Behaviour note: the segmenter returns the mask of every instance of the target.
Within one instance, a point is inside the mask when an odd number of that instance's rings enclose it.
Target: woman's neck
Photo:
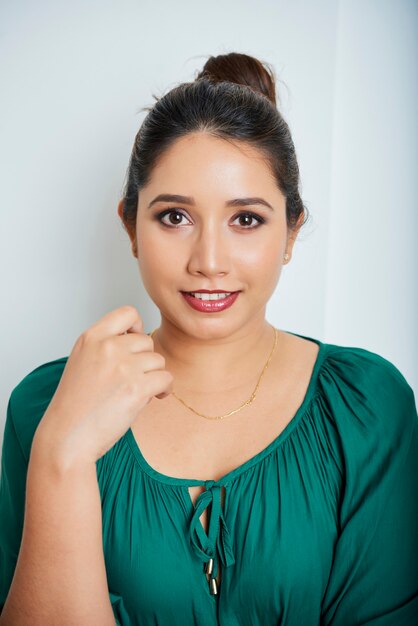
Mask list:
[[[175,327],[170,322],[163,320],[153,336],[155,351],[163,355],[166,361],[165,368],[175,376],[175,387],[181,391],[197,394],[213,393],[213,389],[219,389],[220,393],[250,385],[258,378],[273,349],[275,338],[274,327],[264,319],[261,323],[246,327],[226,336],[209,336],[203,338],[195,333],[187,334]],[[279,354],[281,334],[279,330],[277,343],[272,359]]]

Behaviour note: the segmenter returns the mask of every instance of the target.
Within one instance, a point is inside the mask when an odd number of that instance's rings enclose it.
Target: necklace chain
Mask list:
[[[256,385],[249,399],[244,402],[241,406],[223,415],[219,416],[208,416],[201,413],[197,411],[190,406],[173,391],[172,390],[172,395],[184,405],[196,414],[206,419],[215,420],[222,419],[236,413],[241,410],[246,406],[251,404],[256,397],[258,388],[260,384],[262,378],[269,364],[277,344],[278,336],[278,332],[276,328],[272,327],[274,330],[274,344],[267,361],[264,366]],[[151,338],[152,338],[157,329],[151,332]]]

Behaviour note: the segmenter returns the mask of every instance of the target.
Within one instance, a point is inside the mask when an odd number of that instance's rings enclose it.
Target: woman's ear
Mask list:
[[[285,264],[289,263],[291,259],[292,255],[292,250],[296,239],[303,222],[304,216],[305,215],[301,214],[295,227],[291,230],[289,235],[287,239],[285,254]]]
[[[124,201],[125,200],[121,199],[118,204],[118,207],[117,211],[120,218],[123,222],[123,213]]]
[[[134,257],[137,257],[137,248],[136,235],[126,224],[123,216],[124,200],[125,199],[121,199],[118,204],[117,212],[130,239],[131,243],[132,252]]]

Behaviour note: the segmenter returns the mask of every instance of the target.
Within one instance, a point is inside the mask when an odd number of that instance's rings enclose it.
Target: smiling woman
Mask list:
[[[148,183],[138,194],[135,228],[127,228],[145,287],[162,313],[163,321],[158,335],[161,340],[170,325],[185,332],[187,337],[206,338],[206,344],[227,337],[232,338],[251,334],[254,330],[265,338],[270,331],[264,317],[264,307],[276,287],[285,255],[289,258],[298,229],[288,229],[286,211],[286,198],[258,150],[254,146],[225,141],[206,132],[193,132],[175,140],[159,158]],[[214,303],[196,301],[196,297],[184,295],[203,291],[214,293],[227,292],[233,294],[228,299]],[[236,355],[218,344],[218,355],[222,350],[225,354],[219,366],[229,370]],[[226,313],[222,316],[189,315],[193,311]],[[162,189],[169,189],[178,193],[157,193]],[[166,343],[165,349],[172,352],[173,346]],[[167,263],[166,259],[175,259],[176,263]],[[119,210],[123,218],[122,201]],[[200,344],[199,352],[206,349]]]
[[[418,423],[414,394],[401,372],[382,356],[359,347],[340,346],[276,328],[266,321],[266,308],[308,215],[299,193],[299,171],[290,129],[276,106],[274,72],[265,64],[245,54],[232,53],[210,58],[195,81],[179,85],[155,102],[135,138],[124,192],[117,208],[145,287],[161,313],[161,325],[148,336],[136,309],[129,306],[110,312],[79,337],[69,357],[40,365],[12,391],[6,425],[0,499],[0,605],[10,590],[1,624],[52,624],[68,617],[65,623],[176,626],[346,626],[351,625],[412,626],[418,611],[418,532]]]

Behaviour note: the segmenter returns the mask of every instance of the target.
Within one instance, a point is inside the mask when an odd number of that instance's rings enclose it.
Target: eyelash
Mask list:
[[[180,210],[171,208],[163,211],[155,215],[155,219],[160,222],[163,226],[174,229],[179,228],[182,224],[176,225],[170,225],[162,222],[162,218],[171,213],[177,213],[185,217],[186,217]],[[254,213],[246,211],[242,211],[234,218],[236,219],[243,215],[248,216],[254,218],[258,222],[258,226],[243,226],[242,229],[245,230],[253,230],[257,228],[266,222],[266,220],[260,216]]]

